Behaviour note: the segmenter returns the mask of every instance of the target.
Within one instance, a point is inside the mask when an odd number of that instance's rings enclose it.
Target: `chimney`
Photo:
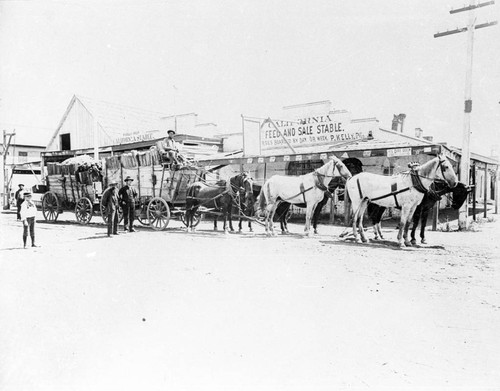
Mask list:
[[[423,130],[420,128],[415,128],[415,137],[418,138],[422,138],[423,134]]]
[[[430,142],[433,142],[433,136],[424,136],[422,137],[425,141],[426,140]]]
[[[401,125],[399,132],[403,133],[403,130],[404,122],[407,114],[401,113],[398,115],[393,115],[392,125],[391,129],[394,131],[398,131],[399,125]]]

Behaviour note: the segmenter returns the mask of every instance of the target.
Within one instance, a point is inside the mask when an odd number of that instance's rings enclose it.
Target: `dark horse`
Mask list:
[[[214,185],[210,185],[200,181],[194,183],[188,186],[186,197],[186,224],[189,232],[194,230],[193,223],[195,214],[200,206],[210,209],[214,209],[221,212],[224,220],[224,231],[228,232],[227,221],[229,218],[229,230],[234,231],[232,224],[232,212],[233,206],[238,205],[243,192],[245,199],[247,194],[252,192],[252,180],[247,173],[242,173],[229,179],[229,181],[221,180]],[[216,217],[214,223],[214,229],[216,229]]]
[[[415,235],[417,228],[420,222],[421,227],[420,231],[421,243],[425,244],[425,230],[429,213],[437,201],[441,200],[441,196],[450,192],[453,194],[452,208],[456,210],[460,208],[466,200],[468,195],[473,190],[462,183],[458,182],[456,187],[452,189],[444,181],[438,181],[433,182],[428,192],[424,196],[421,202],[417,207],[412,218],[411,243],[416,245],[416,240]],[[380,227],[381,220],[386,208],[370,203],[367,209],[368,215],[373,225],[375,235],[375,239],[383,238]]]
[[[261,190],[261,186],[254,184],[252,180],[252,188],[245,188],[245,194],[240,194],[238,210],[239,215],[240,215],[238,227],[238,231],[242,233],[242,226],[243,220],[248,220],[248,227],[250,232],[253,232],[252,224],[252,220],[255,215],[255,208],[256,200],[259,195]]]

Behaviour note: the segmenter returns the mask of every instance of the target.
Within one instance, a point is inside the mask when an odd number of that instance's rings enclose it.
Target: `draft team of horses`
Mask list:
[[[254,222],[264,225],[266,233],[270,236],[276,235],[273,222],[276,215],[279,219],[283,233],[289,232],[286,223],[291,204],[306,209],[304,233],[309,237],[312,223],[316,234],[319,214],[335,188],[341,184],[346,186],[344,197],[350,201],[352,216],[352,233],[355,241],[368,242],[362,222],[366,209],[374,227],[375,239],[383,238],[380,227],[382,216],[386,208],[393,207],[401,210],[397,239],[400,247],[416,245],[415,233],[419,223],[421,224],[420,241],[425,244],[425,227],[429,211],[442,195],[452,192],[453,196],[452,208],[457,209],[466,201],[470,188],[459,182],[451,164],[443,154],[440,154],[422,165],[411,165],[408,171],[389,176],[379,175],[366,172],[357,172],[354,176],[341,160],[333,156],[327,163],[310,173],[299,176],[273,175],[261,186],[255,185],[249,173],[241,173],[225,181],[220,181],[213,186],[201,181],[193,183],[187,187],[185,221],[189,233],[195,229],[195,216],[201,207],[219,211],[223,218],[225,232],[233,231],[232,220],[232,211],[237,208],[239,217],[239,231],[242,231],[242,221],[247,219],[250,232]],[[411,241],[408,237],[409,226],[412,221]],[[217,229],[217,216],[214,216],[214,229]]]

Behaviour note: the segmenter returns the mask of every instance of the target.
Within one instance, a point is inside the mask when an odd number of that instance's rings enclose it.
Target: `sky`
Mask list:
[[[334,108],[349,110],[354,118],[377,117],[382,127],[390,129],[393,114],[406,113],[405,132],[413,136],[415,127],[423,128],[424,134],[460,147],[462,142],[466,60],[466,32],[435,39],[434,33],[467,25],[468,13],[450,14],[450,9],[464,6],[464,0],[437,1],[371,0],[251,0],[164,0],[0,0],[0,126],[7,131],[16,130],[18,140],[45,144],[57,127],[74,93],[96,99],[169,114],[197,112],[201,122],[216,122],[220,129],[232,132],[241,130],[241,115],[278,118],[283,106],[330,99]],[[473,152],[489,155],[492,147],[500,145],[500,25],[475,31],[473,81],[472,87],[471,148]],[[500,4],[476,10],[477,22],[499,20]]]

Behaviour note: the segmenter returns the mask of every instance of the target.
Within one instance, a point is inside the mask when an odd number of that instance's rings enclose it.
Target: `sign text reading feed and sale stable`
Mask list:
[[[289,149],[288,143],[293,148],[306,148],[310,147],[330,145],[364,138],[367,134],[367,130],[360,127],[355,127],[346,116],[337,117],[333,115],[323,115],[312,117],[303,118],[296,121],[274,121],[275,126],[269,122],[265,123],[261,130],[261,151],[266,152]]]

